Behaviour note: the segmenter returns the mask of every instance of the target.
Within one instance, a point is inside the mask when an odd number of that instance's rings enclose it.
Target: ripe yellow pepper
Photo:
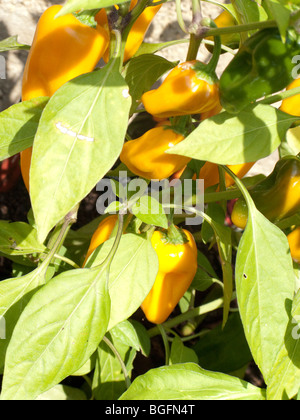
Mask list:
[[[88,251],[84,262],[83,267],[85,266],[89,258],[98,247],[108,240],[109,240],[118,220],[118,215],[111,215],[104,219],[99,225],[92,237]]]
[[[142,97],[142,102],[147,112],[157,118],[167,118],[177,116],[206,113],[216,108],[220,104],[219,99],[219,88],[217,78],[213,75],[206,74],[202,64],[197,60],[182,63],[175,67],[169,74],[158,89],[152,90],[145,93]]]
[[[213,163],[208,162],[200,169],[199,179],[204,179],[204,188],[206,189],[212,186],[219,184],[220,180],[219,179],[219,172],[218,165]],[[254,163],[246,163],[239,165],[228,165],[228,168],[236,175],[241,179],[247,174],[252,167],[253,167]],[[225,172],[225,180],[227,188],[235,184],[233,179]],[[173,175],[172,179],[179,179],[183,173],[186,168],[181,169],[183,170],[178,171]],[[196,180],[196,175],[192,178]]]
[[[126,62],[134,56],[140,47],[149,28],[155,16],[161,8],[162,4],[155,6],[147,7],[142,14],[141,14],[133,25],[128,36],[125,47],[124,58],[124,62]],[[107,10],[103,9],[96,15],[96,20],[101,27],[106,29],[108,36],[110,33],[109,26],[106,11]],[[130,11],[136,6],[138,0],[131,0]],[[104,59],[107,63],[109,59],[109,50],[107,50],[104,56]]]
[[[22,100],[24,101],[43,96],[47,96],[51,97],[59,88],[67,82],[83,74],[93,71],[99,61],[107,48],[109,43],[109,38],[106,32],[103,28],[99,27],[95,29],[81,23],[73,14],[70,14],[54,19],[63,6],[56,5],[47,9],[43,14],[39,20],[31,49],[24,70],[22,89]],[[31,156],[30,150],[21,153],[21,164],[23,176],[27,188],[29,188],[29,172]]]
[[[166,234],[160,231],[155,231],[151,239],[152,245],[158,256],[159,262],[159,271],[152,289],[147,297],[141,306],[142,310],[149,321],[156,324],[160,324],[166,321],[192,283],[197,271],[197,246],[193,236],[190,232],[183,230],[187,240],[186,244],[181,242],[177,243],[168,242]]]
[[[204,179],[204,187],[205,189],[217,184],[220,182],[219,178],[219,174],[218,165],[208,162],[201,168],[199,179]],[[248,173],[255,163],[244,163],[246,164],[234,165],[228,165],[228,168],[236,175],[241,179]],[[234,180],[225,172],[225,180],[227,188],[234,185]]]
[[[292,258],[293,258],[295,262],[300,263],[300,227],[298,227],[288,235],[288,240],[290,248]]]
[[[296,158],[284,159],[278,162],[272,174],[260,183],[255,186],[250,192],[253,199],[258,210],[267,217],[270,221],[275,222],[291,216],[300,211],[300,160]],[[231,218],[233,223],[238,227],[242,229],[246,227],[248,219],[248,210],[247,205],[244,199],[240,198],[235,204]]]
[[[215,23],[218,28],[222,28],[229,27],[237,25],[237,21],[236,20],[232,14],[226,10],[224,10],[214,21]],[[236,33],[232,33],[234,34],[225,34],[221,35],[221,43],[224,45],[229,47],[233,49],[238,48],[240,40],[240,35]],[[209,45],[206,46],[211,53],[213,48]],[[207,40],[212,41],[215,39],[212,37],[207,37]]]
[[[291,115],[300,117],[300,94],[299,94],[283,100],[282,104],[281,105],[280,110]],[[300,78],[298,78],[288,86],[287,90],[288,90],[295,88],[300,87]]]
[[[146,179],[155,179],[160,180],[168,178],[174,173],[181,169],[189,163],[190,159],[182,156],[165,154],[165,152],[173,147],[184,139],[183,135],[179,134],[171,129],[161,126],[157,126],[147,132],[139,138],[125,143],[120,158],[123,163],[128,167],[130,171],[139,176]]]

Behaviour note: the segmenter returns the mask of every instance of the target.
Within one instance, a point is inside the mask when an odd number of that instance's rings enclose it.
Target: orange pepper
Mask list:
[[[291,115],[300,117],[300,94],[288,98],[283,100],[283,101],[281,105],[280,110]],[[300,78],[299,78],[294,81],[288,86],[287,90],[290,90],[294,88],[300,87]]]
[[[99,225],[92,237],[88,251],[84,262],[83,266],[84,268],[89,258],[98,247],[108,240],[109,240],[118,220],[118,215],[111,215],[104,219]]]
[[[156,89],[146,92],[142,97],[142,102],[147,112],[157,118],[166,118],[178,116],[206,113],[220,107],[219,94],[219,88],[218,81],[215,76],[211,75],[205,74],[203,70],[203,64],[195,60],[179,64],[171,71],[161,85]]]
[[[126,62],[134,56],[140,47],[149,28],[155,16],[158,12],[162,6],[162,4],[155,6],[147,7],[144,11],[138,18],[133,25],[128,36],[125,47],[124,58],[124,62]],[[100,26],[106,30],[108,34],[110,33],[107,15],[105,9],[102,9],[96,16],[96,20]],[[136,6],[138,0],[131,0],[130,11]],[[104,59],[107,63],[109,59],[109,48],[104,55]]]
[[[300,227],[298,227],[288,235],[288,240],[292,257],[295,262],[300,263]]]
[[[109,39],[105,30],[99,27],[95,29],[81,23],[73,14],[71,14],[54,19],[63,6],[55,5],[46,10],[41,17],[37,26],[32,46],[24,70],[22,89],[22,100],[25,101],[38,97],[47,96],[51,97],[59,88],[67,82],[83,74],[93,71],[99,61],[107,48],[109,43]],[[31,160],[31,149],[21,153],[21,165],[23,178],[27,188],[29,191],[29,171]]]
[[[190,286],[196,274],[198,266],[197,261],[197,246],[194,237],[189,231],[182,230],[188,240],[185,243],[181,242],[177,243],[172,241],[168,242],[168,239],[164,233],[160,231],[155,231],[152,237],[151,242],[154,249],[158,256],[159,264],[159,271],[152,289],[143,303],[141,307],[147,318],[151,323],[159,324],[164,323]]]

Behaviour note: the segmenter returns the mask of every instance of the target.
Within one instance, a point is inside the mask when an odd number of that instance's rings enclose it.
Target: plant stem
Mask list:
[[[165,365],[167,366],[169,365],[170,353],[170,349],[167,335],[165,330],[163,326],[164,325],[159,325],[157,326],[160,334],[161,334],[163,341],[165,349]]]
[[[58,252],[64,242],[65,239],[72,225],[72,224],[76,223],[77,218],[77,214],[79,206],[76,206],[72,211],[68,213],[64,220],[63,224],[59,233],[54,242],[52,243],[51,238],[49,243],[51,243],[51,248],[48,254],[45,259],[44,258],[43,264],[50,264],[53,259]],[[55,230],[54,234],[56,237],[57,233]]]
[[[105,343],[112,351],[118,360],[121,366],[125,379],[126,388],[128,389],[131,385],[131,380],[130,380],[128,372],[124,362],[123,362],[122,358],[117,350],[111,341],[105,336],[104,335],[103,340]]]
[[[245,24],[220,28],[215,28],[209,29],[205,32],[204,36],[207,37],[219,35],[238,33],[246,32],[254,30],[277,27],[276,21],[274,20],[267,20],[269,21],[255,22]]]
[[[300,94],[300,87],[296,87],[296,88],[291,89],[275,95],[269,95],[267,96],[263,99],[259,101],[256,102],[259,104],[271,104],[282,101],[283,100],[291,97]],[[299,118],[300,117],[296,118],[299,119]]]
[[[182,13],[181,4],[181,0],[175,0],[176,7],[177,19],[178,23],[180,27],[184,33],[188,34],[189,32],[184,21]]]
[[[55,259],[58,259],[66,263],[76,269],[78,269],[81,267],[79,266],[75,263],[75,262],[68,258],[55,253],[54,256]]]
[[[194,308],[163,323],[162,326],[165,328],[171,328],[175,327],[180,324],[191,319],[213,311],[222,307],[224,302],[224,298],[220,298],[213,301],[198,307]],[[160,334],[159,325],[148,330],[148,334],[150,338]],[[232,300],[236,298],[234,293]]]

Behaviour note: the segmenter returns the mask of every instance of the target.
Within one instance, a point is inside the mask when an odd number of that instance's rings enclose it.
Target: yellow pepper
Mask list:
[[[295,116],[299,116],[300,118],[300,94],[299,94],[283,100],[282,104],[281,105],[280,110],[286,113]],[[295,88],[300,87],[300,78],[298,78],[288,86],[287,90],[289,90]]]
[[[222,28],[229,27],[237,25],[237,21],[236,20],[232,14],[226,10],[224,10],[214,21],[216,25],[218,28]],[[230,34],[225,34],[221,35],[221,44],[229,47],[233,49],[238,48],[240,40],[240,35],[237,33],[234,33]],[[206,46],[211,53],[213,48],[209,45]],[[212,41],[215,39],[212,37],[207,37],[207,40]]]
[[[291,216],[300,211],[300,160],[296,158],[284,159],[278,162],[272,174],[260,183],[255,186],[250,192],[253,199],[258,210],[267,217],[270,221],[275,222]],[[246,227],[248,219],[248,210],[247,205],[244,199],[240,198],[235,204],[231,218],[233,223],[238,227],[242,229]]]
[[[155,16],[161,8],[162,4],[155,6],[147,7],[142,14],[141,14],[133,25],[128,36],[125,47],[124,58],[124,62],[126,62],[134,56],[140,47],[149,28]],[[96,20],[101,27],[105,28],[109,36],[110,31],[106,11],[107,10],[103,9],[96,15]],[[138,0],[131,0],[130,11],[136,6]],[[104,59],[107,63],[109,59],[109,48],[104,55]],[[117,6],[114,7],[118,8]]]
[[[219,184],[219,172],[218,165],[213,163],[208,162],[200,169],[199,179],[204,179],[204,188],[206,189],[212,186]],[[228,165],[228,168],[236,175],[241,179],[248,173],[255,163],[244,163],[246,164],[234,165]],[[233,179],[225,172],[225,180],[227,188],[235,184]],[[183,173],[186,168],[181,169],[183,170],[178,171],[173,175],[172,179],[179,179]],[[196,175],[192,178],[196,180]]]
[[[83,266],[84,268],[89,258],[98,247],[108,240],[109,240],[118,220],[118,215],[111,215],[104,219],[99,225],[92,237],[88,251],[84,262]]]
[[[173,129],[161,126],[157,126],[147,132],[139,138],[125,143],[120,158],[123,163],[128,167],[130,171],[139,176],[146,179],[155,179],[160,180],[168,178],[174,173],[181,169],[189,163],[190,159],[182,156],[165,154],[165,152],[173,147],[184,139],[184,136],[172,130]]]
[[[220,183],[219,176],[219,170],[217,165],[213,163],[207,162],[201,169],[200,173],[199,178],[204,180],[204,187],[205,189]],[[246,164],[234,165],[228,165],[228,168],[236,175],[241,179],[248,173],[255,163],[244,163]],[[225,178],[226,186],[227,188],[234,185],[234,180],[225,172]]]
[[[149,321],[156,324],[160,324],[166,321],[192,283],[197,271],[197,247],[193,235],[189,232],[183,229],[183,233],[186,237],[187,243],[177,242],[168,242],[168,238],[165,233],[159,231],[155,231],[151,239],[152,245],[158,256],[159,264],[159,271],[152,289],[147,297],[141,306],[142,310]],[[178,230],[178,228],[174,227],[173,228]]]
[[[145,93],[142,97],[142,102],[147,112],[157,118],[167,118],[177,116],[206,113],[216,108],[220,104],[219,99],[219,88],[217,78],[213,75],[207,75],[203,69],[203,64],[195,60],[182,63],[175,67],[169,74],[158,89],[152,90]]]
[[[43,96],[47,96],[51,97],[59,88],[67,82],[83,74],[93,71],[99,61],[107,48],[109,43],[109,38],[104,28],[99,27],[95,29],[81,23],[73,14],[70,14],[54,19],[63,6],[56,5],[47,9],[43,14],[39,20],[31,49],[24,70],[22,89],[22,100],[24,101]],[[21,154],[21,164],[24,182],[29,189],[29,172],[31,157],[30,149]]]
[[[298,227],[288,235],[288,240],[292,257],[295,262],[300,263],[300,227]]]

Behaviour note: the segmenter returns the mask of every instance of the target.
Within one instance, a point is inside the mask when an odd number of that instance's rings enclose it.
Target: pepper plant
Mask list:
[[[0,51],[25,49],[29,51],[23,77],[22,101],[0,113],[0,160],[4,161],[20,153],[22,174],[31,202],[27,223],[16,221],[0,221],[0,255],[13,262],[12,277],[0,282],[0,367],[2,400],[68,399],[123,400],[298,400],[300,384],[300,265],[300,142],[299,117],[300,3],[283,0],[232,0],[229,4],[207,1],[224,9],[214,22],[203,14],[202,0],[191,0],[192,17],[189,25],[183,21],[180,0],[176,0],[178,23],[183,32],[183,38],[155,44],[142,42],[147,30],[167,1],[155,0],[67,0],[64,6],[52,6],[41,15],[32,46],[22,45],[13,37],[0,42]],[[97,185],[99,217],[78,228],[74,227],[82,201]],[[280,160],[269,176],[247,174],[256,162],[278,150]],[[187,43],[186,62],[172,62],[163,57],[168,46]],[[224,52],[231,54],[230,62],[218,79],[219,63]],[[203,44],[212,53],[207,63],[199,62],[198,51]],[[251,382],[248,370],[255,365],[262,380],[260,386]]]

